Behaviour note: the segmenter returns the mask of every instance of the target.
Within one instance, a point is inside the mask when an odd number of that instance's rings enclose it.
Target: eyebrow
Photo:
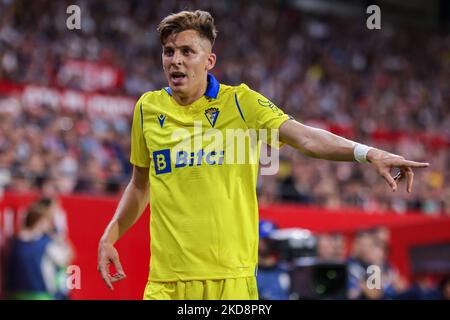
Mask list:
[[[163,47],[164,49],[168,48],[183,49],[187,48],[189,49],[193,49],[193,47],[189,45],[182,45],[178,46],[168,45],[164,45]]]

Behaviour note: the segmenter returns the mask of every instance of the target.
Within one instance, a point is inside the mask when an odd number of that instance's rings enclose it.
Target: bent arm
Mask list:
[[[139,219],[148,203],[149,199],[149,168],[140,167],[134,166],[132,177],[122,196],[115,213],[109,224],[106,228],[100,241],[102,242],[106,242],[113,244]]]
[[[286,143],[297,149],[306,155],[311,157],[329,160],[340,161],[355,161],[353,152],[356,145],[356,142],[343,138],[325,130],[304,125],[294,120],[290,120],[284,122],[279,129],[279,133],[281,141]]]

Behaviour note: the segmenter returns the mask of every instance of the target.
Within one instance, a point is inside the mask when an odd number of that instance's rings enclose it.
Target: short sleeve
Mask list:
[[[135,106],[134,111],[131,132],[131,150],[130,161],[133,165],[141,167],[150,167],[150,158],[148,149],[145,141],[144,132],[144,123],[143,119],[144,119],[143,113],[142,96],[137,102]]]
[[[235,101],[239,109],[244,120],[249,128],[256,129],[259,133],[263,128],[267,131],[268,143],[275,147],[280,147],[283,143],[276,144],[272,143],[270,138],[271,136],[270,130],[273,129],[278,130],[283,123],[292,118],[286,114],[272,102],[261,94],[252,90],[244,84],[237,87]]]

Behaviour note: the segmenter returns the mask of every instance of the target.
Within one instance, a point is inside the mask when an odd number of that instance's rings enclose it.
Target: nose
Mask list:
[[[175,65],[182,65],[182,54],[177,50],[175,50],[175,51],[172,58],[172,64]]]

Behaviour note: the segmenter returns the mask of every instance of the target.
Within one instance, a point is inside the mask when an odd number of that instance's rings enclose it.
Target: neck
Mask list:
[[[208,83],[206,77],[205,79],[199,87],[193,94],[187,95],[183,95],[177,94],[172,91],[173,97],[179,105],[186,106],[191,104],[203,96],[206,91]]]

